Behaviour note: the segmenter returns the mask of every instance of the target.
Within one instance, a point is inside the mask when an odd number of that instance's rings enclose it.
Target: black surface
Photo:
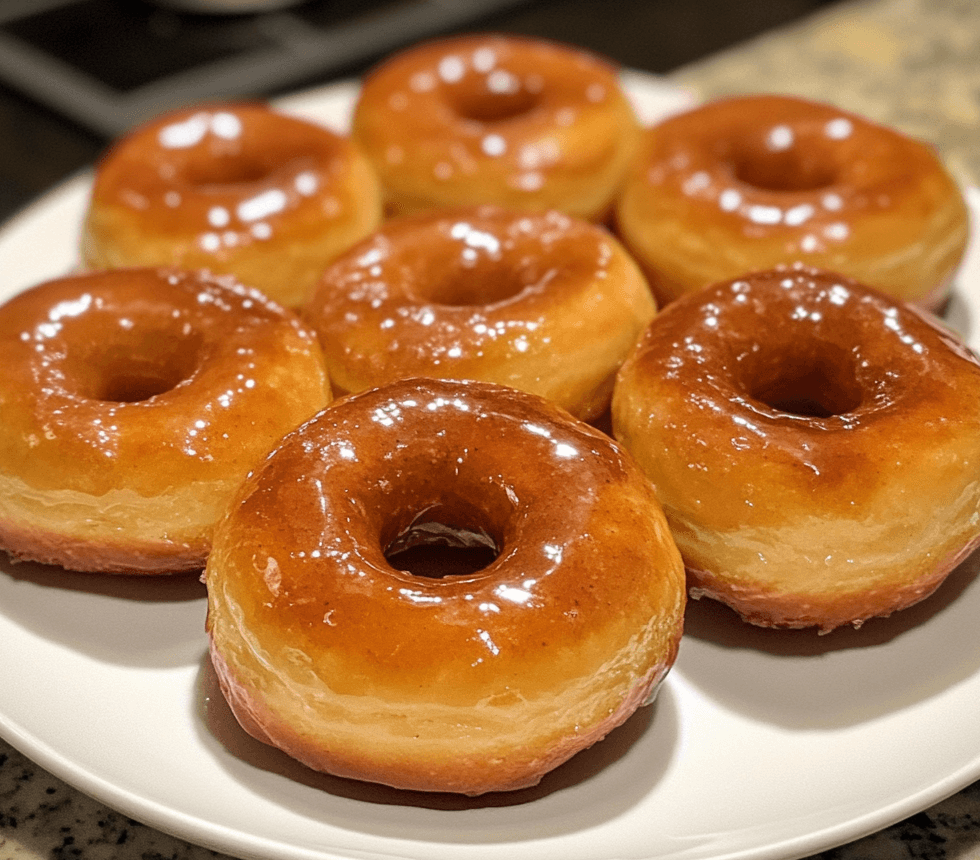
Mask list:
[[[2,28],[25,42],[61,59],[80,72],[94,77],[114,90],[125,91],[193,66],[233,56],[240,51],[262,47],[270,41],[245,19],[196,18],[191,26],[183,24],[181,17],[157,12],[139,4],[111,2],[107,0],[87,0],[13,21]]]

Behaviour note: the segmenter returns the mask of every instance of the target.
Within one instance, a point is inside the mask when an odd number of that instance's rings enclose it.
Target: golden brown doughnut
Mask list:
[[[47,282],[19,294],[0,307],[0,547],[15,557],[89,571],[162,573],[203,567],[213,525],[248,471],[283,435],[324,406],[331,398],[323,360],[314,336],[291,314],[228,278],[171,270],[138,269],[79,275]]]
[[[674,301],[653,322],[620,372],[613,400],[614,435],[633,453],[655,486],[688,569],[692,596],[708,595],[730,605],[747,620],[762,626],[833,628],[893,612],[927,597],[975,544],[980,534],[980,363],[959,339],[926,314],[835,274],[795,267],[765,272],[719,284]]]
[[[223,692],[243,728],[316,770],[408,789],[477,794],[532,786],[546,772],[597,741],[652,697],[676,657],[685,603],[683,566],[652,490],[631,459],[611,439],[537,396],[487,383],[408,379],[339,400],[288,437],[249,479],[216,534],[206,571],[212,658]],[[394,567],[397,550],[433,542],[484,545],[493,558],[485,568],[435,577]]]
[[[609,62],[577,48],[528,37],[480,34],[451,37],[420,44],[389,57],[365,77],[353,117],[352,133],[378,171],[391,212],[405,214],[429,208],[487,203],[530,210],[556,209],[584,219],[599,220],[607,216],[635,146],[640,127],[620,84],[617,71]]]
[[[82,251],[85,264],[94,269],[170,265],[228,273],[286,306],[300,305],[330,259],[378,226],[381,216],[380,188],[371,166],[348,138],[261,104],[226,104],[183,109],[155,118],[125,136],[105,153],[97,168],[83,232]]]
[[[652,295],[636,264],[614,237],[601,227],[555,212],[521,213],[488,206],[435,211],[393,219],[330,265],[302,314],[319,335],[336,392],[346,394],[408,376],[479,379],[504,384],[547,397],[583,419],[591,420],[608,408],[615,372],[656,310]]]
[[[647,131],[616,208],[618,231],[643,267],[661,303],[703,286],[781,264],[800,263],[842,273],[898,298],[935,310],[944,302],[967,240],[967,210],[961,193],[931,147],[833,106],[780,95],[758,95],[719,100],[666,120]]]

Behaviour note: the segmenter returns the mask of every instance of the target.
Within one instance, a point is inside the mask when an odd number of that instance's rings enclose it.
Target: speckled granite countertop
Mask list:
[[[980,176],[980,4],[974,0],[861,0],[829,9],[805,21],[677,71],[670,78],[701,97],[764,89],[785,91],[830,100],[934,142],[963,183],[976,184]],[[40,768],[0,740],[0,860],[38,860],[70,858],[81,860],[200,860],[218,855],[146,827],[89,799]],[[953,860],[980,858],[980,782],[882,832],[819,855],[827,860],[876,860],[906,858]]]

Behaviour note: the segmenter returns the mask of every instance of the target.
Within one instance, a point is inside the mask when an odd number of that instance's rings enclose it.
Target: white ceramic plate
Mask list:
[[[392,860],[621,860],[798,857],[857,838],[925,808],[980,777],[980,640],[975,631],[980,608],[979,556],[973,556],[929,600],[894,617],[821,637],[809,632],[767,632],[740,624],[725,608],[706,602],[692,604],[680,656],[655,705],[643,710],[606,740],[556,771],[535,790],[474,800],[404,793],[314,774],[243,734],[216,691],[206,656],[204,587],[192,578],[141,580],[72,574],[32,565],[0,566],[0,734],[40,765],[106,804],[164,831],[232,855],[265,860]],[[41,200],[0,232],[0,298],[72,267],[89,178],[82,175]],[[958,283],[949,320],[979,346],[980,249],[973,247]],[[344,85],[287,100],[289,108],[343,127],[354,88]],[[631,74],[627,82],[648,119],[682,105],[687,98],[649,78]],[[980,212],[980,195],[971,190],[971,208]]]

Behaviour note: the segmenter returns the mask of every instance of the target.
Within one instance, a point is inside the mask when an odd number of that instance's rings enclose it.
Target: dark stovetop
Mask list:
[[[427,36],[469,29],[494,29],[553,38],[582,45],[635,68],[662,73],[804,15],[832,0],[606,0],[600,4],[592,0],[312,0],[284,10],[248,15],[204,15],[178,12],[161,4],[128,0],[0,0],[0,221],[58,181],[92,162],[112,137],[156,111],[206,98],[270,95],[360,73],[384,54]]]

